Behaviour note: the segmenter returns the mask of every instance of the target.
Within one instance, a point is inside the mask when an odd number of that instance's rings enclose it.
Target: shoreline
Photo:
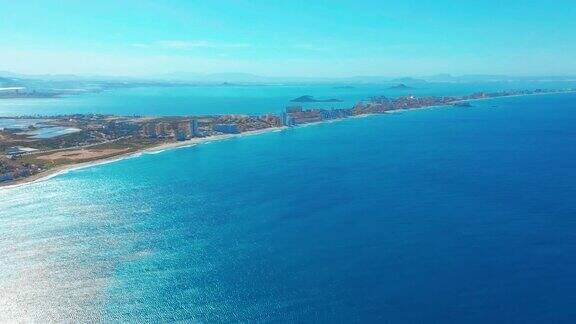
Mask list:
[[[141,156],[143,154],[157,154],[167,150],[193,146],[210,142],[261,134],[289,129],[289,127],[283,126],[250,131],[237,134],[224,134],[207,137],[190,139],[185,141],[165,143],[150,147],[95,160],[77,163],[73,163],[56,167],[27,177],[18,179],[4,184],[0,184],[0,190],[4,190],[11,189],[47,180],[67,172],[110,163]],[[576,93],[576,91],[562,91],[564,92],[522,94],[506,96],[482,98],[463,100],[460,102],[465,102],[497,99],[502,98],[547,95],[567,93]],[[400,113],[410,111],[433,109],[438,108],[463,108],[452,105],[437,105],[433,106],[419,107],[404,109],[392,110],[384,112],[381,115]],[[296,128],[341,121],[348,119],[363,118],[378,115],[374,113],[369,113],[345,118],[333,119],[297,125]]]
[[[531,96],[555,95],[564,94],[569,94],[576,93],[576,90],[562,90],[564,91],[552,92],[533,93],[525,94],[508,95],[504,96],[488,97],[484,98],[468,99],[457,101],[460,102],[465,102],[480,101],[493,99],[506,98],[524,97]]]
[[[169,150],[180,148],[190,147],[215,141],[221,141],[229,139],[262,134],[267,133],[282,131],[287,129],[287,127],[271,127],[271,128],[249,131],[237,134],[226,134],[200,138],[195,138],[185,141],[165,143],[143,149],[128,152],[100,159],[77,163],[73,163],[59,166],[39,173],[4,184],[0,184],[0,190],[5,190],[12,189],[35,183],[41,182],[66,173],[73,171],[120,161],[132,158],[139,157],[144,154],[157,154]]]

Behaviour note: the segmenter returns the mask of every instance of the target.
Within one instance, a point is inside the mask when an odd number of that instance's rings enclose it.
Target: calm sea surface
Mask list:
[[[576,87],[576,82],[489,82],[485,83],[422,83],[410,84],[413,89],[403,90],[388,89],[392,84],[373,84],[355,85],[351,88],[342,88],[342,85],[313,85],[227,86],[161,87],[151,87],[118,89],[82,95],[72,95],[64,98],[24,99],[0,99],[0,116],[45,115],[86,113],[137,115],[182,115],[205,114],[252,114],[279,113],[288,105],[300,105],[329,108],[334,107],[351,107],[357,102],[377,95],[392,96],[417,95],[421,96],[432,95],[466,95],[478,91],[516,90],[541,88],[558,89],[569,87]],[[305,104],[293,103],[289,101],[304,95],[311,95],[318,99],[340,99],[341,103],[311,103]]]
[[[517,323],[574,323],[576,313],[576,93],[477,101],[472,108],[439,108],[352,119],[167,151],[74,171],[38,183],[0,191],[0,322],[19,320],[93,322],[125,321],[130,322],[184,321],[197,322],[262,322]],[[259,112],[280,110],[286,98],[304,94],[332,97],[334,92],[271,90],[282,94],[259,98],[248,88],[249,95],[229,106],[219,96],[212,107],[180,98],[138,97],[151,89],[122,90],[127,102],[121,113],[167,113],[170,99],[176,102],[172,114],[207,112],[213,107],[230,107],[226,112]],[[48,112],[84,111],[111,112],[123,103],[113,103],[112,92],[105,92],[92,104],[84,97],[65,98],[58,102],[82,102],[77,106],[42,105]],[[0,102],[1,113],[34,112],[39,106],[22,101],[19,107]],[[369,94],[353,93],[354,98]]]

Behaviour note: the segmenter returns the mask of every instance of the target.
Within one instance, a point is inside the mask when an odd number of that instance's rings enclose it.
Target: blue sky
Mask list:
[[[442,73],[463,74],[576,75],[576,6],[572,0],[546,1],[483,0],[479,1],[383,1],[311,1],[258,1],[236,0],[223,1],[163,0],[33,1],[0,0],[0,70],[28,73],[62,73],[146,76],[176,72],[204,73],[245,72],[268,76],[338,77],[364,75],[400,76]]]

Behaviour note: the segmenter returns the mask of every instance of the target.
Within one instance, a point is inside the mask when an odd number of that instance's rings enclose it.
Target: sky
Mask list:
[[[298,77],[405,76],[438,74],[576,75],[576,6],[572,0],[533,1],[529,0],[436,1],[414,0],[329,0],[288,1],[206,0],[104,0],[92,1],[62,0],[26,1],[0,0],[0,70],[31,74],[85,74],[131,76],[151,76],[175,73],[223,73],[238,72],[269,76]]]

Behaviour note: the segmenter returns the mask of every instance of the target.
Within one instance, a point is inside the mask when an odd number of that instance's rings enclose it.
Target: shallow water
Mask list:
[[[284,110],[286,106],[297,105],[328,108],[335,107],[349,108],[359,101],[374,96],[383,95],[393,97],[408,95],[426,96],[431,95],[467,95],[477,91],[490,91],[532,89],[540,88],[555,89],[576,87],[576,82],[485,82],[481,83],[421,83],[409,84],[413,89],[404,90],[388,89],[392,84],[360,84],[344,89],[339,85],[324,84],[302,85],[236,86],[151,87],[118,89],[89,94],[73,95],[62,98],[36,99],[0,99],[0,116],[47,115],[86,113],[133,115],[188,115],[211,114],[255,114],[278,113]],[[293,103],[291,100],[304,95],[311,95],[318,99],[339,99],[343,102],[331,103]]]

